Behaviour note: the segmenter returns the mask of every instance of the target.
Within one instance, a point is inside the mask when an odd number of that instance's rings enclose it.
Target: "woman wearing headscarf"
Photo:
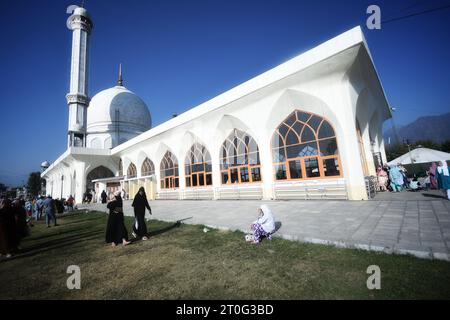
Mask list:
[[[389,175],[391,182],[391,187],[393,192],[401,191],[404,183],[403,176],[398,166],[394,166],[390,168]]]
[[[377,170],[378,189],[380,191],[387,191],[386,186],[388,178],[387,177],[387,172],[383,170],[383,169],[380,165]]]
[[[11,201],[7,199],[1,199],[0,202],[0,256],[5,255],[8,259],[17,248],[18,243],[16,233],[16,224],[15,220],[14,213],[11,206]]]
[[[125,246],[129,244],[127,231],[124,222],[123,205],[119,190],[114,195],[114,199],[107,204],[107,208],[110,210],[107,224],[106,235],[106,243],[110,243],[115,246],[121,243]]]
[[[450,200],[450,179],[449,170],[447,164],[445,160],[441,160],[443,161],[440,161],[438,166],[436,170],[436,176],[438,184],[439,189],[443,190],[447,199]]]
[[[433,162],[430,167],[429,170],[430,182],[432,190],[433,189],[438,189],[436,177],[436,172],[437,166],[435,162]]]
[[[140,187],[133,200],[132,206],[134,209],[135,218],[135,222],[133,226],[133,231],[132,235],[136,238],[140,238],[143,240],[148,240],[148,234],[145,219],[145,209],[147,208],[150,214],[152,214],[146,195],[144,187]]]
[[[275,224],[273,215],[271,211],[267,205],[261,205],[258,209],[258,219],[251,225],[251,229],[253,233],[252,237],[247,237],[247,240],[255,244],[259,243],[262,239],[262,237],[266,237],[270,240],[272,239],[271,235],[275,230]]]

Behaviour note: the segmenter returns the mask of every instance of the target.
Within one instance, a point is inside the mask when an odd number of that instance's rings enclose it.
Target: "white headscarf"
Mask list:
[[[449,176],[449,172],[447,164],[448,163],[444,160],[439,161],[444,165],[442,166],[438,166],[437,168],[437,172],[438,170],[439,174],[442,174],[446,176]]]
[[[261,205],[260,207],[264,215],[255,222],[261,224],[262,227],[264,231],[268,233],[272,233],[275,229],[275,225],[274,218],[272,212],[267,205]]]

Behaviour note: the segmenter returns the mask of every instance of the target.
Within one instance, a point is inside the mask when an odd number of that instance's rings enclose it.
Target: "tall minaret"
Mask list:
[[[66,97],[69,108],[68,141],[68,147],[86,147],[87,108],[89,103],[88,90],[88,63],[89,41],[90,33],[93,27],[92,21],[87,11],[83,7],[75,7],[67,22],[68,28],[73,31],[70,82],[70,90]]]

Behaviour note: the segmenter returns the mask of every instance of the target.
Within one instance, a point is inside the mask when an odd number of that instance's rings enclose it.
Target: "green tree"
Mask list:
[[[425,148],[427,148],[437,150],[441,150],[441,146],[440,144],[435,142],[431,140],[417,140],[414,144],[414,148],[417,148],[419,145]]]
[[[408,152],[408,148],[406,145],[399,143],[401,144],[397,144],[389,145],[386,149],[386,156],[388,161],[391,161],[396,158]]]
[[[41,179],[40,172],[32,172],[29,177],[27,185],[29,194],[33,196],[37,196],[39,193],[41,189]]]
[[[441,145],[440,151],[441,149],[441,151],[450,153],[450,140],[448,140],[444,141]]]

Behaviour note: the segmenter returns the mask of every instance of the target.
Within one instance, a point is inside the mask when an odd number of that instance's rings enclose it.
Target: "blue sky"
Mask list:
[[[155,126],[170,118],[173,112],[181,113],[357,25],[362,25],[377,68],[391,105],[397,108],[395,118],[396,124],[405,124],[423,115],[435,115],[450,111],[448,95],[450,84],[450,8],[382,25],[382,30],[369,30],[365,27],[366,9],[370,4],[378,4],[381,8],[383,20],[450,4],[449,0],[334,1],[232,0],[151,1],[147,0],[86,0],[85,4],[95,24],[91,40],[89,96],[116,84],[118,63],[123,62],[125,86],[139,95],[149,106]],[[66,7],[82,1],[50,0],[1,0],[3,16],[0,20],[1,49],[0,54],[1,67],[0,86],[1,105],[0,122],[1,133],[0,182],[15,185],[25,182],[30,172],[39,170],[40,163],[45,160],[52,162],[66,149],[68,109],[65,98],[69,85],[71,34],[66,27]]]

